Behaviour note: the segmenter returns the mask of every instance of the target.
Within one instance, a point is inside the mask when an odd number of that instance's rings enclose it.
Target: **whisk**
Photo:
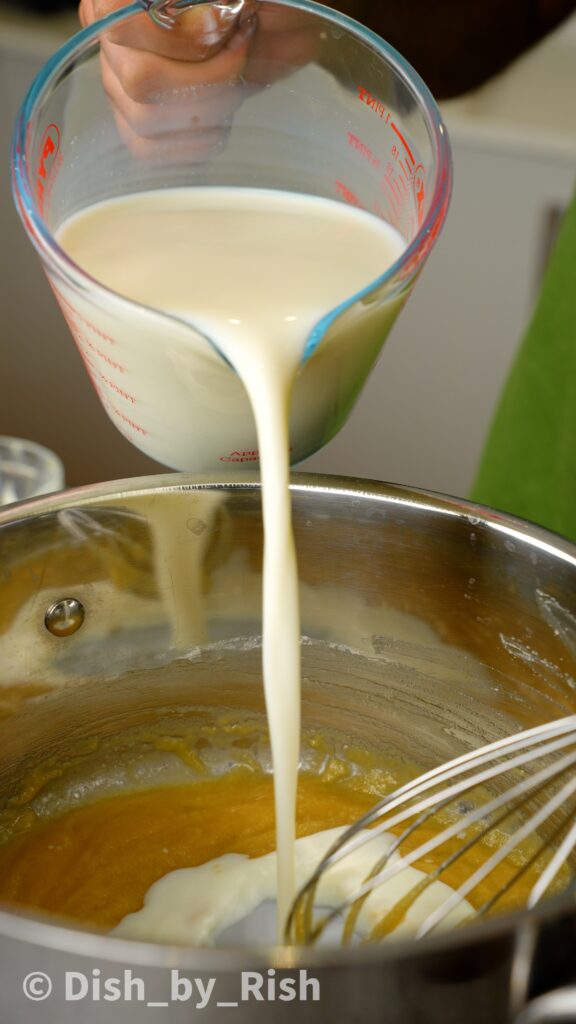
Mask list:
[[[485,916],[523,875],[537,874],[523,905],[533,907],[553,887],[573,886],[576,868],[568,862],[576,841],[576,714],[507,737],[445,763],[395,790],[337,838],[297,896],[287,922],[286,939],[293,944],[315,944],[328,934],[343,944],[378,941],[396,927],[410,909],[447,872],[455,869],[465,876],[456,887],[441,889],[442,895],[417,926],[415,937],[420,938],[447,924],[447,919],[465,905],[477,917]],[[346,863],[346,859],[365,855],[371,844],[377,851],[373,858],[363,859],[363,870],[337,909],[325,911],[319,886]],[[368,930],[364,921],[370,900],[378,897],[379,890],[415,863],[427,866],[433,861],[433,869],[417,879],[393,906],[371,915]],[[465,899],[485,881],[494,885],[494,873],[504,861],[510,870],[504,884],[496,881],[495,890],[475,904],[474,912]],[[466,865],[471,856],[476,861],[471,868]],[[385,849],[377,844],[385,837]]]

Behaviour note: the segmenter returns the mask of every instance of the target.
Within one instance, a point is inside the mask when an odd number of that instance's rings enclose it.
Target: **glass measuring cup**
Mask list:
[[[17,122],[13,152],[13,181],[16,204],[105,409],[121,433],[150,456],[174,468],[201,471],[257,465],[258,455],[254,421],[244,386],[211,339],[189,321],[123,298],[90,277],[66,255],[56,240],[59,228],[70,216],[100,201],[151,189],[197,186],[236,186],[289,191],[325,197],[370,211],[398,229],[407,241],[403,255],[376,280],[322,317],[302,344],[302,366],[295,385],[290,422],[291,459],[294,464],[316,451],[342,427],[441,227],[449,202],[451,175],[449,143],[436,106],[424,84],[399,54],[368,29],[332,10],[304,0],[237,0],[211,5],[231,22],[249,15],[250,34],[238,73],[227,77],[211,72],[212,62],[197,65],[205,76],[196,89],[127,83],[126,99],[104,75],[102,56],[111,48],[139,46],[152,30],[166,52],[180,58],[182,21],[198,5],[191,0],[140,0],[74,36],[48,63],[32,85]]]

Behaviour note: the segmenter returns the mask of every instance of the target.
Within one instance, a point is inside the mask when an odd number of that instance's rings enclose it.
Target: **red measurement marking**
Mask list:
[[[391,216],[397,220],[399,219],[401,211],[401,206],[397,202],[393,196],[387,196],[389,204],[389,209]]]
[[[98,369],[90,359],[84,347],[82,338],[77,336],[73,330],[72,333],[78,350],[84,364],[86,371],[99,395],[101,394],[101,389],[99,385],[99,377],[100,375]]]
[[[139,424],[138,424],[128,417],[111,402],[109,400],[108,404],[115,414],[117,416],[125,423],[134,430],[140,434],[146,436],[150,433],[144,428]]]
[[[379,100],[375,97],[364,87],[360,85],[357,85],[358,95],[359,100],[371,109],[382,119],[388,124],[390,120],[390,113],[387,107]]]
[[[126,367],[122,366],[121,362],[117,362],[116,359],[111,359],[110,355],[93,345],[89,338],[79,335],[86,344],[99,358],[104,360],[113,370],[118,370],[118,374],[126,374]]]
[[[78,339],[73,335],[74,339],[76,342],[78,350],[89,373],[98,373],[98,369],[92,361],[83,346],[80,339]]]
[[[40,213],[44,212],[45,201],[53,178],[62,162],[62,158],[59,154],[60,146],[60,132],[57,124],[50,124],[45,131],[39,149],[40,153],[36,176],[36,196]]]
[[[85,318],[53,285],[53,289],[60,304],[66,308],[70,317],[81,322],[100,338],[112,345],[116,345],[117,341],[103,331],[90,321]],[[65,316],[67,314],[63,311]]]
[[[415,164],[415,160],[409,146],[404,137],[395,124],[392,122],[390,122],[391,127],[400,140],[413,166]],[[408,170],[411,170],[410,166]]]
[[[99,384],[96,371],[93,370],[89,364],[85,362],[85,367],[89,377],[98,395],[102,398],[102,390]]]
[[[113,346],[117,344],[117,343],[113,338],[89,321],[84,318],[78,313],[78,316],[82,323],[101,339]]]
[[[381,185],[382,190],[388,195],[396,202],[399,200],[389,180],[385,177]]]
[[[91,362],[84,350],[81,343],[80,343],[73,333],[73,337],[76,343],[77,348],[86,370],[94,384],[95,382],[95,378],[94,376],[97,371]]]
[[[390,201],[393,209],[397,214],[402,208],[402,204],[397,200],[395,196],[391,194],[390,197]]]
[[[117,344],[117,342],[107,334],[81,315],[76,312],[75,317],[86,327],[100,339],[108,343],[113,346]]]
[[[426,183],[425,171],[423,165],[419,164],[414,170],[413,183],[413,190],[416,203],[418,226],[422,224],[424,217],[425,189]]]
[[[381,163],[380,159],[376,157],[370,148],[359,138],[352,132],[348,132],[348,144],[362,155],[375,168],[379,168]]]
[[[219,461],[227,463],[231,462],[236,463],[241,463],[253,461],[257,461],[259,458],[259,450],[248,450],[246,451],[232,451],[229,455],[220,457]]]
[[[345,184],[338,180],[335,183],[337,192],[341,195],[346,202],[351,205],[359,208],[363,208],[363,205],[358,198]]]
[[[61,310],[67,324],[90,376],[92,376],[89,368],[92,364],[87,355],[84,348],[84,337],[79,329],[77,325],[69,314],[66,308],[61,303]]]
[[[104,383],[132,405],[136,405],[137,401],[135,397],[120,387],[113,381],[101,373],[100,374],[100,378]]]
[[[386,175],[386,179],[393,193],[400,202],[401,199],[401,195],[398,187],[393,177],[392,177],[388,171]]]

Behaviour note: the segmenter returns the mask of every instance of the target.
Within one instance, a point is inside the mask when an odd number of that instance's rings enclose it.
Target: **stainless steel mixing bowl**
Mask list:
[[[208,722],[224,712],[230,720],[264,722],[260,670],[260,581],[262,550],[259,484],[248,477],[237,483],[172,475],[85,488],[6,509],[0,516],[0,827],[8,828],[23,775],[48,759],[74,764],[83,774],[121,785],[142,752],[118,741],[158,722]],[[576,709],[576,548],[529,524],[452,499],[383,484],[303,476],[293,478],[293,507],[301,579],[305,736],[321,728],[336,746],[355,740],[425,767],[516,729],[546,721]],[[196,950],[124,941],[22,913],[0,911],[0,1019],[7,1024],[119,1021],[181,1024],[200,1012],[204,1021],[247,1021],[354,1022],[499,1024],[513,1019],[531,997],[576,979],[576,908],[569,892],[538,908],[428,939],[354,950],[256,949],[248,951]],[[319,982],[320,998],[295,1001],[241,999],[241,971],[260,972],[268,982],[305,971]],[[30,799],[37,814],[47,814],[79,775],[50,780]],[[126,977],[125,970],[146,985],[144,1002],[137,984],[130,1000],[106,1000],[103,980]],[[84,998],[66,1002],[66,971],[87,979],[74,990],[90,989]],[[197,1008],[196,978],[216,980],[206,1008]],[[175,766],[169,755],[157,764],[158,777],[169,778]],[[212,769],[217,772],[231,752],[213,750]],[[33,998],[24,995],[23,982],[37,971],[50,978],[28,981]]]

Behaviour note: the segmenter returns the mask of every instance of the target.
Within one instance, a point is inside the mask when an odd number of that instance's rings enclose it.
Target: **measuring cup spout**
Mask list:
[[[374,316],[380,314],[380,319],[388,331],[391,325],[389,313],[394,310],[394,319],[403,301],[399,298],[393,298],[386,284],[394,277],[397,265],[401,260],[396,260],[386,273],[368,286],[350,297],[322,317],[315,325],[307,337],[301,360],[303,366],[323,342],[339,335],[339,322],[351,321],[369,306],[373,306]],[[381,343],[386,339],[383,335]]]
[[[245,5],[245,0],[140,0],[142,5],[155,23],[162,27],[167,28],[173,27],[178,16],[193,8],[200,6],[210,6],[220,10],[225,10],[234,15],[240,14]]]

